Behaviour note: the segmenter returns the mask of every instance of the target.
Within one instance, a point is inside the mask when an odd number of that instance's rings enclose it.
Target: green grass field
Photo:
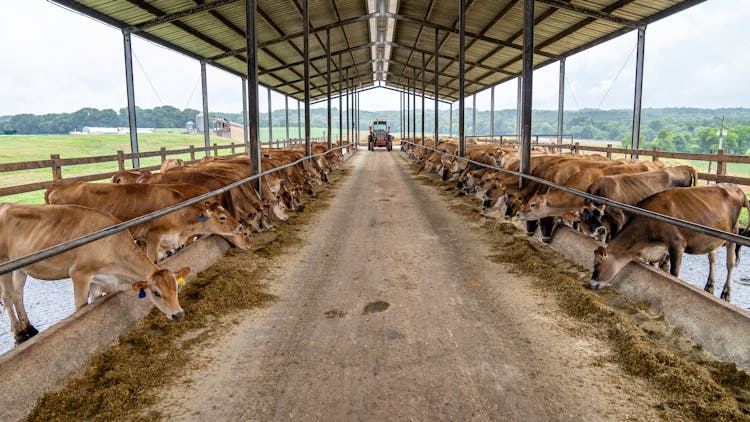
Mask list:
[[[49,135],[33,136],[15,135],[13,136],[0,136],[0,163],[22,162],[49,159],[51,154],[59,154],[61,158],[75,158],[117,154],[118,149],[130,153],[130,144],[129,135]],[[139,134],[139,152],[158,151],[162,146],[169,150],[188,148],[191,144],[198,148],[205,144],[203,134],[187,134],[181,129],[158,129],[152,134]],[[48,168],[4,173],[0,173],[0,187],[14,186],[36,182],[52,180],[52,171]],[[63,178],[117,171],[117,162],[112,162],[62,167]],[[0,202],[29,203],[43,203],[43,191],[37,191],[0,197]],[[160,165],[160,157],[141,158],[141,166]],[[228,145],[233,141],[213,135],[210,144]],[[324,136],[326,128],[311,128],[311,137],[315,138]],[[286,132],[283,128],[274,128],[274,138],[284,137]],[[262,142],[268,140],[268,128],[261,128],[260,138]],[[189,154],[169,155],[169,158],[189,159]],[[297,137],[297,128],[290,128],[290,137]],[[229,150],[221,150],[220,155],[229,154]],[[125,168],[130,168],[132,164],[128,161]],[[203,154],[199,153],[195,156],[201,158]],[[238,153],[245,150],[238,148]]]

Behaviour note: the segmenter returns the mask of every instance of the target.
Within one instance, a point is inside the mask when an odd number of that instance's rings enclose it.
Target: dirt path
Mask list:
[[[361,151],[347,165],[354,170],[326,211],[311,225],[297,253],[280,257],[270,277],[272,292],[281,298],[274,306],[230,317],[238,323],[194,356],[198,365],[162,391],[154,409],[167,418],[199,420],[517,420],[653,420],[659,417],[656,405],[661,402],[660,393],[644,380],[629,376],[605,358],[611,351],[607,343],[586,334],[581,322],[568,318],[548,294],[532,287],[532,281],[487,258],[490,252],[477,233],[477,223],[468,223],[450,209],[435,189],[416,183],[397,151]]]

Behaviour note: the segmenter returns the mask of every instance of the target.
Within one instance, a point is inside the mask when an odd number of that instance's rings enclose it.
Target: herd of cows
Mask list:
[[[167,269],[160,269],[156,264],[170,253],[202,236],[214,234],[225,238],[237,248],[245,249],[251,246],[250,234],[272,228],[272,220],[285,221],[289,218],[285,211],[303,208],[305,195],[315,197],[313,186],[327,182],[327,176],[340,165],[343,157],[339,149],[263,176],[260,193],[248,182],[195,205],[185,207],[166,215],[53,257],[0,276],[1,297],[7,311],[14,337],[20,343],[39,333],[29,321],[23,302],[24,285],[28,276],[43,280],[72,279],[75,305],[79,308],[109,292],[134,289],[140,298],[148,297],[170,320],[185,316],[177,297],[179,287],[191,270],[188,266],[175,273]],[[165,160],[159,173],[124,171],[114,175],[111,183],[64,182],[51,186],[45,193],[45,205],[0,203],[0,262],[5,262],[187,200],[250,176],[250,163],[247,157],[207,157],[193,165],[187,165],[179,159]],[[281,149],[262,149],[261,170],[268,171],[297,161],[305,156],[304,145]],[[321,154],[327,151],[326,143],[312,143],[312,154]]]
[[[415,144],[402,143],[402,150],[407,152],[412,162],[425,171],[438,173],[443,181],[456,181],[458,189],[482,199],[484,211],[497,210],[509,219],[517,216],[525,225],[528,235],[534,235],[538,227],[543,241],[549,242],[556,225],[565,224],[605,243],[594,251],[594,262],[590,287],[597,290],[608,284],[629,261],[636,260],[652,264],[679,276],[683,253],[708,255],[710,273],[704,290],[714,293],[714,266],[717,248],[727,246],[727,278],[721,294],[722,299],[729,301],[731,288],[730,283],[738,249],[734,244],[711,236],[597,203],[558,189],[528,180],[519,188],[519,177],[455,158],[459,146],[456,141],[440,140],[437,147],[432,139],[426,139],[425,148]],[[532,150],[530,165],[531,175],[583,192],[728,232],[746,235],[748,228],[740,229],[739,218],[742,207],[750,209],[745,193],[735,184],[719,184],[697,187],[697,171],[691,166],[666,167],[662,162],[648,162],[629,159],[610,159],[597,155],[560,154],[539,146]],[[517,145],[469,145],[466,150],[466,157],[474,162],[517,172],[521,166]]]

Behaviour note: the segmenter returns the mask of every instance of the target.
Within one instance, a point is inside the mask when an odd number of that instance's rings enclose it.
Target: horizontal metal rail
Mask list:
[[[402,140],[402,143],[406,143],[433,151],[445,156],[448,156],[465,161],[469,163],[519,177],[557,189],[573,195],[582,197],[636,214],[691,230],[745,246],[750,246],[750,238],[677,218],[647,210],[641,208],[577,190],[551,182],[545,179],[511,170],[501,168],[489,165],[435,149],[411,142]]]
[[[304,161],[326,155],[332,151],[345,148],[351,149],[351,145],[343,145],[312,156],[304,157],[291,163],[286,164],[237,181],[218,189],[170,206],[100,230],[41,250],[6,262],[0,265],[0,275],[13,271],[38,262],[50,257],[60,254],[138,225],[155,219],[210,198],[214,196],[278,171],[294,166]]]

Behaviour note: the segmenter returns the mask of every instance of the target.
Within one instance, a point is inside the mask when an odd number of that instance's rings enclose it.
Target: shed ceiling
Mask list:
[[[382,80],[387,86],[403,89],[414,84],[421,90],[423,60],[426,95],[434,96],[434,59],[439,61],[438,95],[441,100],[454,101],[458,100],[459,0],[385,0],[381,6],[381,0],[309,0],[310,19],[310,96],[313,101],[327,97],[326,30],[330,31],[332,59],[331,80],[333,93],[345,87],[367,88]],[[246,77],[246,1],[239,0],[51,0],[58,4],[240,76]],[[535,0],[534,68],[540,67],[591,47],[700,3],[706,0]],[[523,0],[466,0],[465,87],[467,96],[520,75],[522,67],[523,21]],[[300,100],[304,98],[302,18],[302,0],[257,0],[256,30],[258,47],[259,81],[262,85]],[[438,55],[434,54],[436,29],[438,33]]]

